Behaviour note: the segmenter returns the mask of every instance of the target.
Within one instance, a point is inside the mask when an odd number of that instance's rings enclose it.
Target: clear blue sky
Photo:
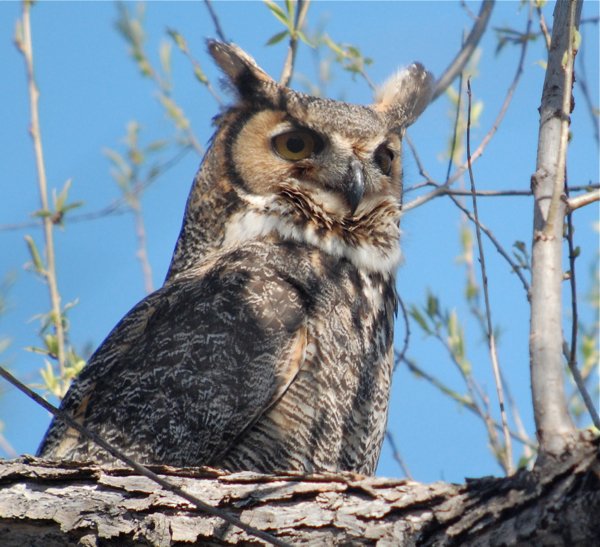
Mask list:
[[[130,119],[141,123],[143,142],[174,136],[173,126],[158,103],[154,86],[139,74],[114,26],[117,10],[112,2],[41,2],[33,7],[32,24],[43,138],[49,187],[60,189],[68,178],[73,180],[71,199],[85,202],[77,214],[96,212],[120,197],[103,148],[123,148],[121,140]],[[28,221],[39,205],[32,149],[28,134],[29,114],[24,65],[12,42],[21,3],[0,2],[0,101],[2,106],[0,196],[0,277],[13,276],[15,281],[6,295],[8,308],[0,318],[0,337],[11,340],[0,360],[25,381],[38,384],[42,358],[23,349],[38,344],[36,315],[49,310],[46,286],[24,267],[29,259],[23,236],[31,234],[41,246],[43,236],[38,228],[7,229]],[[115,324],[144,294],[131,214],[67,224],[56,236],[59,283],[64,302],[79,301],[69,315],[71,338],[76,347],[97,346]],[[322,27],[336,41],[354,44],[375,61],[367,73],[378,83],[398,67],[419,59],[438,77],[456,52],[472,20],[458,2],[313,2],[307,19],[310,30]],[[464,477],[501,473],[488,451],[484,424],[402,368],[395,374],[389,424],[404,459],[416,479],[463,481]],[[403,218],[405,263],[398,274],[398,291],[407,304],[423,305],[427,289],[439,296],[444,307],[455,310],[465,323],[468,357],[494,408],[496,403],[488,355],[479,331],[464,303],[464,266],[458,263],[460,212],[444,197],[412,211]],[[474,169],[479,189],[527,189],[535,167],[538,115],[544,72],[538,63],[546,58],[543,43],[540,39],[531,44],[524,66],[524,76],[500,130]],[[528,306],[522,287],[507,266],[486,241],[493,318],[500,332],[499,359],[530,436],[533,432],[528,377]],[[201,157],[190,153],[146,191],[143,204],[155,288],[162,283],[179,230],[187,193]],[[493,123],[517,66],[519,48],[509,46],[495,57],[496,39],[491,27],[525,28],[526,10],[517,1],[497,3],[472,83],[475,100],[483,102],[483,111],[472,135],[474,149]],[[218,75],[205,50],[204,39],[216,34],[202,2],[149,2],[146,7],[147,51],[155,63],[167,26],[180,32],[214,84]],[[214,2],[226,35],[252,54],[266,71],[278,78],[285,53],[285,43],[266,48],[266,40],[282,27],[260,2]],[[9,386],[1,385],[0,412],[4,434],[18,453],[34,453],[50,419],[47,413]],[[444,157],[451,131],[450,101],[442,96],[409,132],[431,177],[443,182],[447,165]],[[188,60],[173,50],[174,97],[184,109],[200,142],[206,144],[211,134],[210,119],[219,111],[214,99],[193,78]],[[514,241],[530,242],[532,205],[530,197],[481,199],[480,216],[509,251]],[[573,185],[598,181],[598,148],[584,100],[576,87],[568,175]],[[422,367],[461,392],[465,389],[439,342],[426,338],[413,323],[409,355]],[[576,212],[580,297],[590,290],[590,270],[597,257],[597,206]],[[372,96],[366,83],[335,68],[328,96],[366,104]],[[598,22],[583,26],[587,80],[596,108],[598,104]],[[306,79],[315,80],[314,55],[305,45],[300,49],[293,87],[303,90]],[[395,477],[401,474],[386,442],[378,473]],[[407,151],[405,165],[407,187],[421,181],[415,159]],[[598,17],[598,1],[584,3],[583,18]],[[404,327],[400,319],[396,331],[398,345],[403,341]],[[593,313],[583,304],[582,319],[589,323]],[[552,21],[552,3],[544,8],[545,19]],[[480,4],[468,2],[469,8],[477,13]]]

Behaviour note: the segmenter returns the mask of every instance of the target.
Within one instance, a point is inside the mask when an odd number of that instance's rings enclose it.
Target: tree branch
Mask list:
[[[600,200],[600,189],[598,190],[592,191],[582,195],[567,199],[567,209],[569,213],[579,208]]]
[[[216,13],[213,8],[211,0],[204,0],[205,5],[207,9],[215,27],[215,30],[219,39],[223,42],[227,43],[229,42],[226,38],[223,31]]]
[[[449,87],[456,77],[460,75],[476,48],[488,24],[494,5],[494,0],[483,0],[479,14],[471,31],[467,37],[462,48],[436,83],[431,102],[437,99]]]
[[[476,237],[477,241],[485,306],[486,318],[486,333],[499,405],[504,439],[504,448],[502,457],[507,474],[511,475],[514,471],[512,460],[512,447],[507,420],[502,382],[497,355],[495,337],[492,324],[491,309],[489,298],[488,283],[485,258],[479,221],[477,202],[475,194],[475,182],[471,162],[470,134],[471,120],[471,92],[470,79],[467,80],[468,105],[467,114],[468,118],[467,125],[467,158],[469,178],[472,192],[473,215],[476,221]]]
[[[540,124],[536,170],[532,178],[534,197],[530,341],[530,367],[534,413],[540,449],[538,461],[543,463],[545,456],[557,456],[564,453],[573,441],[575,429],[569,414],[564,391],[564,365],[562,355],[562,316],[561,287],[563,278],[562,259],[563,228],[566,206],[563,194],[568,133],[572,100],[573,66],[573,34],[580,18],[581,4],[579,0],[557,2],[554,12],[554,22],[540,109]]]
[[[290,36],[289,45],[281,76],[279,82],[283,86],[288,86],[293,75],[295,58],[297,50],[298,32],[301,31],[310,2],[310,0],[296,0],[293,30],[290,31]]]
[[[304,476],[299,474],[263,475],[248,472],[229,474],[207,468],[186,468],[154,467],[160,477],[188,491],[200,492],[215,505],[271,535],[276,534],[280,542],[297,545],[417,545],[424,547],[491,545],[594,545],[600,535],[600,489],[598,443],[588,440],[549,470],[520,471],[512,477],[474,479],[460,485],[442,483],[422,484],[409,480],[358,476],[350,474]],[[144,544],[171,547],[189,545],[255,545],[259,543],[253,535],[225,525],[142,476],[124,468],[77,463],[61,463],[25,458],[16,461],[0,462],[2,493],[0,500],[0,544],[5,545],[115,545],[127,547]]]
[[[40,94],[35,79],[31,30],[30,12],[32,3],[27,0],[23,0],[22,34],[17,39],[17,46],[23,55],[26,65],[31,117],[30,134],[33,142],[36,165],[38,176],[38,184],[42,212],[49,212],[47,192],[47,183],[38,108]],[[53,233],[53,221],[51,216],[46,214],[42,218],[42,222],[45,241],[46,263],[43,274],[48,286],[51,304],[51,321],[54,327],[56,336],[56,357],[61,378],[65,375],[65,337],[60,294],[58,288]]]

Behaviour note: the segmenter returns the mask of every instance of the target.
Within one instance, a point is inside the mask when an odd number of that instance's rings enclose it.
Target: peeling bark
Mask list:
[[[521,471],[509,478],[480,478],[458,485],[444,483],[422,484],[406,480],[359,476],[350,474],[307,476],[293,474],[273,476],[245,473],[228,474],[208,468],[187,468],[153,467],[155,471],[211,504],[238,516],[241,520],[290,544],[331,545],[552,545],[587,546],[600,544],[600,471],[599,442],[588,437],[561,458],[533,471]],[[189,503],[129,469],[97,465],[52,462],[27,457],[0,463],[0,545],[8,547],[81,545],[88,546],[122,546],[145,545],[163,546],[253,544],[265,544],[217,518],[202,514]]]

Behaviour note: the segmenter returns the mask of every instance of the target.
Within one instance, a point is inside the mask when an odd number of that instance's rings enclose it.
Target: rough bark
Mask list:
[[[598,441],[588,437],[577,444],[576,448],[545,468],[520,472],[509,478],[481,478],[458,485],[444,483],[422,484],[406,480],[340,475],[303,476],[297,475],[266,476],[249,473],[226,474],[206,468],[179,469],[163,467],[153,469],[195,495],[291,545],[552,545],[587,546],[600,544],[600,462]],[[89,546],[264,544],[258,540],[214,517],[204,515],[187,502],[128,469],[87,464],[68,464],[29,458],[0,462],[0,545],[8,547],[84,545]]]

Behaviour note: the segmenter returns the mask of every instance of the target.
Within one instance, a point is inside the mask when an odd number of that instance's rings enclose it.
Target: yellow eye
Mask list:
[[[273,137],[273,146],[278,155],[287,160],[296,161],[308,158],[320,147],[316,136],[309,132],[304,130],[293,130]]]

